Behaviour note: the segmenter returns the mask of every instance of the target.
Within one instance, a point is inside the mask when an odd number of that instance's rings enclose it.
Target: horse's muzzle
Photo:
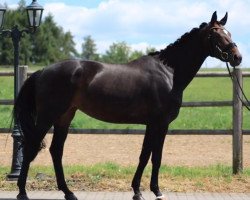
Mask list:
[[[224,51],[222,51],[222,57],[224,52],[225,53],[227,54],[227,59],[224,59],[228,61],[226,62],[229,62],[232,67],[235,67],[241,64],[242,60],[242,56],[239,51],[237,45],[234,43],[229,43]]]
[[[238,51],[237,53],[233,53],[229,62],[231,66],[235,67],[241,64],[242,60],[242,56]]]

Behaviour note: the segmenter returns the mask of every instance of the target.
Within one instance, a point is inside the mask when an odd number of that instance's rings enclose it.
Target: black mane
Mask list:
[[[167,56],[170,49],[179,47],[181,46],[195,36],[200,30],[201,29],[208,25],[208,24],[204,22],[198,27],[200,28],[193,28],[191,31],[184,34],[173,43],[169,44],[166,48],[159,51],[151,52],[147,55],[152,56],[159,55],[159,57],[166,65],[167,60]]]

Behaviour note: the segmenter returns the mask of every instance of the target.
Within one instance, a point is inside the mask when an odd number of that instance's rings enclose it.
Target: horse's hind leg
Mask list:
[[[17,186],[18,184],[19,190],[19,194],[17,195],[17,199],[20,200],[29,200],[29,198],[27,197],[26,188],[25,190],[26,182],[30,165],[31,161],[35,158],[39,150],[38,145],[36,148],[34,144],[34,146],[30,147],[31,145],[27,143],[26,143],[23,150],[23,159],[21,171],[19,176]]]
[[[65,195],[65,199],[68,200],[77,200],[77,199],[73,193],[69,190],[66,184],[63,170],[62,161],[64,143],[67,137],[69,125],[74,116],[76,110],[75,109],[71,109],[62,116],[60,118],[54,125],[54,134],[51,145],[50,150],[53,162],[57,180],[58,189],[63,191]]]
[[[25,138],[25,141],[23,151],[23,159],[21,171],[19,176],[17,186],[18,184],[19,190],[19,194],[17,195],[17,199],[20,200],[30,200],[27,196],[25,188],[26,184],[27,177],[31,161],[33,161],[37,155],[41,147],[41,143],[43,139],[50,127],[53,124],[47,121],[40,121],[38,117],[36,128],[35,126],[35,129],[33,134],[28,137]]]

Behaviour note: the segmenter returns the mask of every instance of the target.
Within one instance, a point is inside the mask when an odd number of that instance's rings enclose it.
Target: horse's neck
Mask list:
[[[204,62],[208,55],[204,52],[204,49],[201,44],[197,42],[194,46],[190,44],[192,43],[186,44],[188,46],[183,45],[183,47],[173,48],[170,50],[169,55],[170,62],[170,66],[174,68],[174,82],[173,89],[178,91],[181,92],[185,89],[192,80],[197,73],[201,66],[203,62]]]

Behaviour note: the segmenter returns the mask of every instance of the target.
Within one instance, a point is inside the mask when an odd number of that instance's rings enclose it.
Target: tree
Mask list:
[[[146,54],[148,54],[156,51],[156,48],[150,46],[146,48]]]
[[[131,61],[139,58],[145,54],[141,51],[136,50],[134,51],[130,54],[129,59]]]
[[[32,58],[33,62],[38,63],[45,64],[47,65],[58,61],[64,59],[72,58],[77,56],[77,53],[75,49],[75,43],[74,43],[72,34],[70,32],[64,33],[62,27],[57,26],[54,20],[52,15],[48,15],[44,20],[44,21],[41,25],[38,32],[34,35],[33,46],[33,56]]]
[[[63,59],[68,58],[72,58],[76,56],[77,54],[77,52],[75,48],[75,42],[73,41],[73,37],[71,33],[72,32],[66,32],[66,33],[62,35],[62,41],[60,49],[61,53],[62,60]]]
[[[96,52],[96,45],[94,41],[89,34],[88,36],[84,37],[84,41],[82,45],[82,50],[81,57],[86,60],[98,60],[98,56],[99,57],[97,53]]]
[[[126,63],[129,61],[129,58],[131,50],[130,50],[131,48],[124,42],[119,42],[117,43],[113,43],[106,52],[106,54],[102,56],[102,60],[105,62],[110,63],[115,63],[119,64]]]

